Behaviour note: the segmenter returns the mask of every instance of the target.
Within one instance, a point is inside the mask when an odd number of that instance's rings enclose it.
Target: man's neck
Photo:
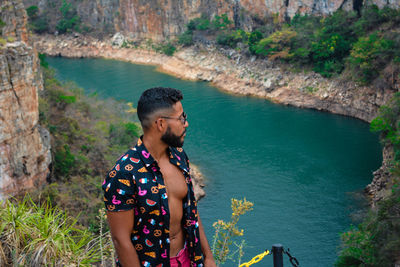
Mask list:
[[[168,146],[162,141],[160,139],[148,134],[144,134],[142,140],[144,144],[144,145],[148,151],[157,162],[159,162],[162,158],[167,156],[167,153],[166,153]]]

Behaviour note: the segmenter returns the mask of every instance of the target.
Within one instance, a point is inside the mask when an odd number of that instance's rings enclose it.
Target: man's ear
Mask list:
[[[166,125],[166,123],[164,119],[162,118],[158,118],[156,121],[156,127],[159,132],[164,132]]]

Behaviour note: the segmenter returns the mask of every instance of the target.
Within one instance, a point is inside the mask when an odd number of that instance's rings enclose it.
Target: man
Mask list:
[[[197,203],[194,197],[190,174],[189,161],[186,154],[182,148],[188,124],[181,102],[183,97],[180,91],[175,89],[158,87],[145,90],[139,100],[137,108],[138,117],[141,122],[144,134],[138,141],[136,145],[120,157],[113,169],[109,172],[103,184],[104,198],[107,211],[107,217],[116,251],[118,255],[117,265],[125,267],[150,266],[180,266],[184,267],[195,266],[216,267],[197,209]]]

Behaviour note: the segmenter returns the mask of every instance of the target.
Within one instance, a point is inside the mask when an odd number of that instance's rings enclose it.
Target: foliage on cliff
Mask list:
[[[102,100],[94,94],[86,96],[81,88],[70,82],[63,83],[54,78],[54,70],[43,68],[44,78],[44,91],[40,92],[39,105],[39,118],[41,125],[49,129],[51,136],[53,162],[51,175],[48,179],[49,184],[40,190],[31,193],[34,201],[48,198],[51,204],[58,206],[73,216],[77,216],[82,210],[88,211],[79,217],[78,222],[83,225],[88,226],[96,233],[99,227],[97,216],[98,210],[103,207],[101,190],[100,186],[105,174],[111,167],[116,158],[134,144],[141,131],[139,124],[133,120],[135,111],[129,103],[118,102],[112,99]]]
[[[70,2],[64,1],[59,1],[53,2],[44,10],[40,10],[38,6],[32,5],[26,8],[27,13],[29,20],[29,28],[37,33],[52,32],[56,31],[61,34],[71,32],[87,32],[90,30],[88,26],[82,23],[80,17],[78,16],[76,6]]]
[[[365,219],[358,227],[354,227],[342,235],[342,243],[343,249],[336,264],[337,267],[352,266],[393,266],[398,259],[400,252],[400,184],[400,93],[397,93],[389,103],[381,107],[379,116],[371,122],[371,130],[381,132],[381,139],[384,145],[393,147],[394,155],[391,165],[391,174],[393,178],[393,184],[391,190],[391,194],[385,199],[380,201],[375,209],[370,211],[368,215]]]
[[[400,72],[400,38],[398,33],[400,20],[400,10],[391,9],[387,7],[380,9],[375,5],[363,7],[360,17],[356,12],[347,12],[340,9],[328,16],[322,17],[307,15],[303,16],[297,15],[288,23],[281,24],[272,19],[259,22],[250,33],[244,29],[234,28],[232,24],[227,23],[212,27],[215,23],[202,17],[190,21],[187,25],[187,30],[179,36],[179,43],[185,46],[193,44],[195,31],[206,31],[216,44],[238,50],[247,51],[247,53],[271,60],[275,60],[296,65],[302,68],[311,69],[326,77],[330,77],[343,73],[360,83],[369,84],[381,75],[386,76],[390,74],[398,79]]]

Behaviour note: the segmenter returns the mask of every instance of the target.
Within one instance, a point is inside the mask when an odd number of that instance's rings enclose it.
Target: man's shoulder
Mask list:
[[[136,172],[141,169],[144,165],[141,159],[139,154],[135,148],[134,146],[120,156],[115,163],[115,164],[113,168],[114,170],[115,168],[124,172],[124,171],[129,172]]]

